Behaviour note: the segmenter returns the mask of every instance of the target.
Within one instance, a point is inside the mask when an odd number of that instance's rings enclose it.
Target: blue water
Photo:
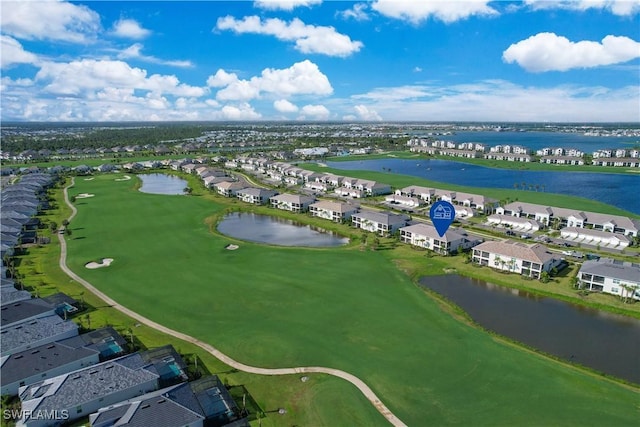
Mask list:
[[[640,176],[620,174],[577,172],[532,171],[513,170],[489,168],[455,161],[421,158],[412,160],[398,159],[389,159],[337,162],[326,162],[329,167],[347,170],[391,171],[393,173],[415,176],[443,183],[443,189],[448,184],[477,187],[514,189],[515,182],[520,187],[524,182],[528,191],[529,185],[539,185],[539,191],[582,197],[606,203],[640,215]]]
[[[457,143],[468,142],[476,142],[483,143],[489,146],[502,145],[508,144],[515,145],[522,145],[534,151],[546,147],[555,147],[574,148],[590,154],[599,149],[605,149],[630,148],[640,145],[640,137],[619,137],[585,136],[581,134],[573,133],[549,132],[509,132],[466,131],[462,132],[457,132],[453,135],[445,135],[434,137],[443,140],[453,141]]]

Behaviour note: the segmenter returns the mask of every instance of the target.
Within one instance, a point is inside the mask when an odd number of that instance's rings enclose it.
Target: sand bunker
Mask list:
[[[96,194],[85,193],[81,193],[77,195],[76,196],[77,199],[86,198],[94,197],[95,195]]]
[[[92,178],[84,178],[85,181],[89,181],[94,180],[94,177],[90,177]]]
[[[86,268],[91,269],[95,269],[105,267],[107,267],[115,260],[111,258],[103,258],[100,263],[96,262],[90,262],[85,265]]]
[[[239,248],[239,246],[234,244],[228,244],[226,247],[225,245],[225,249],[230,250],[235,250]]]
[[[127,175],[126,175],[124,176],[122,177],[124,178],[116,178],[115,181],[126,181],[131,179],[131,177]]]

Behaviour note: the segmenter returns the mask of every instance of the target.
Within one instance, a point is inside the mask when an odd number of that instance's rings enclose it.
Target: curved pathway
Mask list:
[[[332,375],[343,379],[355,385],[384,417],[393,425],[397,427],[407,427],[404,423],[388,409],[370,388],[359,378],[347,372],[336,369],[321,367],[302,367],[270,369],[250,366],[239,362],[233,359],[212,346],[189,335],[171,329],[153,321],[121,305],[72,271],[66,266],[67,247],[64,235],[59,233],[58,237],[60,242],[61,250],[59,265],[63,272],[83,286],[113,308],[136,320],[140,323],[177,338],[191,343],[200,347],[229,366],[244,372],[265,375],[283,375],[309,373],[320,373]],[[69,223],[75,216],[78,210],[70,202],[68,196],[68,188],[74,185],[74,177],[69,185],[63,189],[65,203],[71,208],[72,213],[68,219]]]

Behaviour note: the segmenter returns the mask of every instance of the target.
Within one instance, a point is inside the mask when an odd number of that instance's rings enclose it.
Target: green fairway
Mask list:
[[[410,425],[580,425],[584,424],[633,425],[638,420],[638,391],[508,345],[449,316],[399,269],[383,251],[361,251],[358,245],[329,249],[281,248],[236,241],[211,232],[205,220],[228,207],[205,196],[170,196],[143,194],[134,189],[136,181],[115,181],[120,175],[98,175],[91,182],[78,177],[69,194],[91,193],[96,197],[77,199],[78,216],[72,221],[68,264],[72,269],[125,306],[153,320],[210,343],[240,362],[263,367],[324,366],[342,369],[362,378],[403,421]],[[371,408],[349,410],[343,405],[358,402],[367,407],[366,399],[352,397],[356,391],[350,385],[336,386],[335,380],[318,384],[317,415],[309,414],[308,425],[369,425],[372,421]],[[94,270],[84,268],[85,263],[103,258],[114,258],[112,266]],[[241,247],[233,252],[223,248],[232,241]],[[348,403],[342,404],[341,393],[349,393]],[[338,419],[329,417],[334,406]],[[286,392],[273,389],[274,395]]]

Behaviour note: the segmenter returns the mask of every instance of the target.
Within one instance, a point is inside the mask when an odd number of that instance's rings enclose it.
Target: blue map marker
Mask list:
[[[451,224],[454,220],[455,216],[455,208],[451,203],[441,200],[433,204],[430,210],[430,217],[440,237],[443,237],[446,232]]]

